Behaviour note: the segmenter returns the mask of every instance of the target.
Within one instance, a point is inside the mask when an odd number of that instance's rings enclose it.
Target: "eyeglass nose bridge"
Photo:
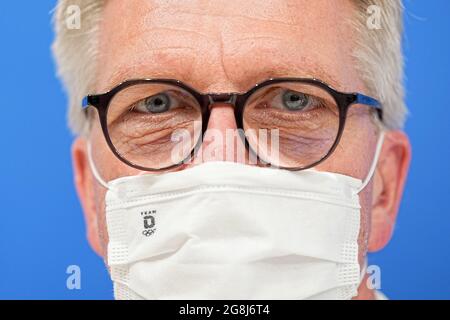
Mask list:
[[[235,108],[237,99],[238,93],[209,93],[211,94],[207,94],[209,104],[207,108],[211,109],[213,104],[216,103],[221,103],[230,104],[234,106]]]

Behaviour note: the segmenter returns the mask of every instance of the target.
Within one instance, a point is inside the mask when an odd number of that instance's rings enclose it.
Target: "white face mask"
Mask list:
[[[361,278],[357,243],[360,227],[360,207],[358,194],[372,178],[383,139],[381,134],[371,169],[365,181],[339,174],[309,170],[295,172],[250,166],[228,162],[209,162],[181,171],[155,175],[151,174],[119,178],[108,183],[102,181],[89,155],[92,170],[97,179],[109,189],[106,195],[106,216],[109,238],[107,262],[110,267],[116,299],[349,299],[356,295]]]

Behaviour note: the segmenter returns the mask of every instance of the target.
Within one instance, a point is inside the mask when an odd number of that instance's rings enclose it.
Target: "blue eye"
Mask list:
[[[138,104],[137,109],[142,112],[159,113],[165,112],[169,110],[171,105],[171,101],[168,95],[164,93],[159,93],[161,94],[154,95],[145,99],[139,103]]]
[[[310,106],[311,102],[310,100],[310,96],[303,93],[289,90],[288,90],[283,93],[282,100],[284,105],[288,110],[297,111],[302,110]]]

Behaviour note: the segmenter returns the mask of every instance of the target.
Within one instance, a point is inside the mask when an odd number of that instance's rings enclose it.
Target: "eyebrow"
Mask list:
[[[167,68],[163,70],[155,70],[149,71],[144,74],[141,72],[136,72],[136,65],[128,66],[123,68],[119,68],[115,71],[108,77],[106,81],[107,85],[107,92],[121,83],[129,80],[136,79],[158,78],[173,79],[179,80],[188,84],[190,79],[186,79],[182,74],[178,72],[174,72]],[[143,67],[138,69],[145,69]]]
[[[270,78],[292,77],[297,78],[313,78],[324,82],[333,87],[337,89],[342,86],[341,82],[334,77],[323,69],[320,65],[316,64],[303,64],[301,67],[294,64],[288,67],[286,66],[279,66],[273,67],[271,66],[263,67],[255,72],[254,74],[250,74],[247,76],[247,80],[243,80],[251,86],[261,82]],[[247,90],[251,87],[247,86]]]

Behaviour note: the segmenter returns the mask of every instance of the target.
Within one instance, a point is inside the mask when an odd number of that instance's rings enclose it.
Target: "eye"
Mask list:
[[[306,109],[311,106],[312,102],[312,100],[310,96],[306,94],[300,92],[289,90],[288,90],[284,92],[282,96],[282,100],[284,107],[290,110],[294,111],[298,111]]]
[[[149,113],[160,113],[168,111],[172,107],[172,102],[169,96],[165,93],[160,93],[155,95],[154,95],[137,102],[133,108],[134,109],[140,112]]]

